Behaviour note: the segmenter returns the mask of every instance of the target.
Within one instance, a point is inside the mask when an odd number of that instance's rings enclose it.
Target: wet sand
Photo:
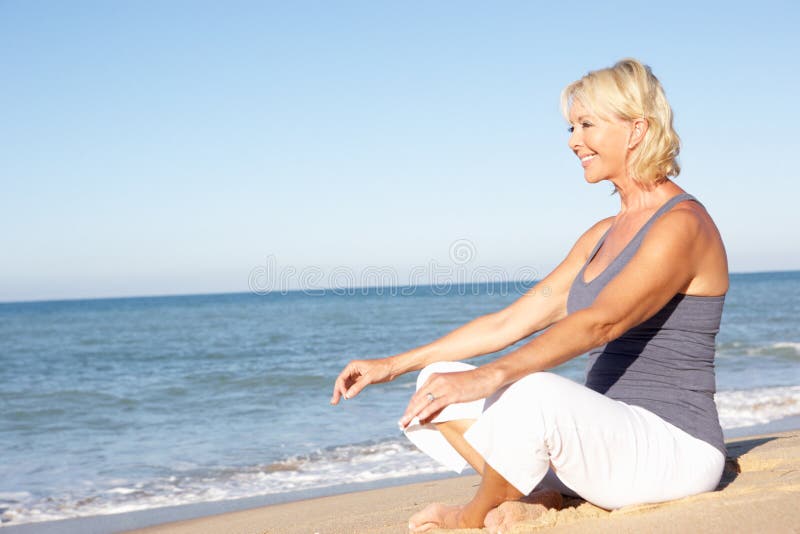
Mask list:
[[[677,532],[800,533],[800,429],[728,440],[728,458],[725,474],[717,491],[665,503],[627,507],[609,512],[577,499],[565,501],[565,509],[548,511],[536,520],[517,525],[511,532],[518,533],[543,531],[557,533]],[[193,533],[270,534],[407,533],[407,518],[430,502],[463,503],[471,497],[480,479],[476,476],[468,476],[312,499],[170,523],[133,531],[137,534]],[[461,534],[487,532],[479,528],[453,531]]]

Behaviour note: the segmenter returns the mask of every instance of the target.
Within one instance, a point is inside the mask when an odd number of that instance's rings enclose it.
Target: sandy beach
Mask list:
[[[717,491],[665,503],[627,507],[609,512],[579,500],[566,500],[564,510],[547,512],[535,521],[518,525],[512,532],[532,532],[543,530],[556,533],[633,532],[693,532],[800,533],[800,430],[795,430],[729,440],[725,475]],[[479,480],[477,476],[468,476],[306,500],[166,524],[130,532],[138,534],[267,533],[271,534],[312,533],[406,533],[407,518],[429,502],[461,503],[470,498]],[[457,531],[463,534],[487,531],[472,529]]]

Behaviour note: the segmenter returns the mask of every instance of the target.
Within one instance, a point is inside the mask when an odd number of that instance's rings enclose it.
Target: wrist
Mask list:
[[[388,371],[389,381],[393,380],[404,373],[401,366],[397,356],[390,356],[385,358],[385,360],[388,366]]]
[[[393,378],[409,372],[422,369],[427,365],[425,355],[422,348],[418,348],[392,356],[387,357],[391,372]]]
[[[486,380],[492,385],[494,392],[505,386],[509,382],[506,370],[503,365],[496,362],[491,362],[479,368],[485,375]]]

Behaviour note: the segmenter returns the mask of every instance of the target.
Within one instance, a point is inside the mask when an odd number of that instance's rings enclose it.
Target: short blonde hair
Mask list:
[[[644,139],[638,144],[631,157],[630,163],[631,177],[647,189],[680,173],[680,167],[677,160],[680,149],[680,139],[673,127],[673,114],[662,86],[649,67],[634,59],[626,58],[616,63],[613,67],[592,71],[566,87],[561,94],[561,111],[568,120],[569,110],[575,100],[597,115],[606,119],[610,113],[624,120],[646,119],[648,125]]]

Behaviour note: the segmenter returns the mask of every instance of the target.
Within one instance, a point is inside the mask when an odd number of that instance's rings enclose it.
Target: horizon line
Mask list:
[[[0,305],[19,304],[32,304],[108,300],[141,299],[159,299],[164,298],[228,296],[250,294],[256,296],[267,296],[272,293],[279,294],[307,293],[311,292],[320,293],[367,290],[388,289],[394,290],[415,287],[423,288],[438,287],[462,287],[495,284],[533,284],[541,279],[532,280],[489,280],[469,282],[449,282],[445,284],[422,283],[418,284],[370,285],[317,288],[299,288],[268,292],[264,294],[252,290],[186,293],[168,293],[156,294],[78,297],[29,299],[17,300],[0,300]],[[729,275],[747,275],[770,274],[800,272],[800,269],[784,269],[780,270],[767,270],[730,272]]]

